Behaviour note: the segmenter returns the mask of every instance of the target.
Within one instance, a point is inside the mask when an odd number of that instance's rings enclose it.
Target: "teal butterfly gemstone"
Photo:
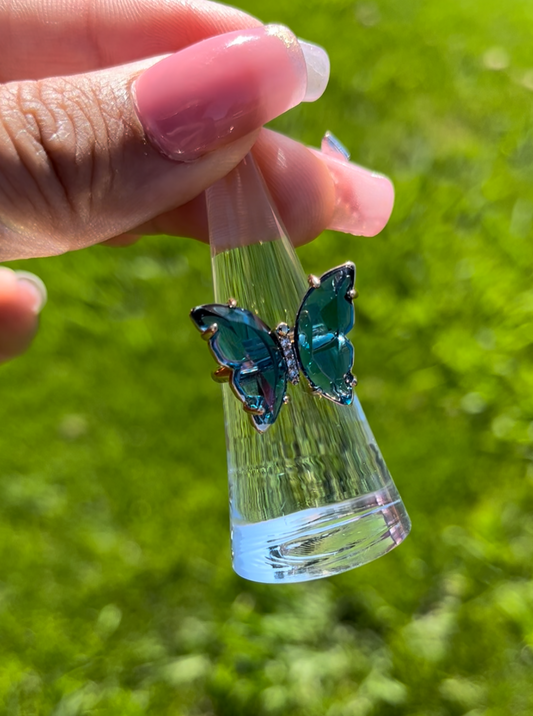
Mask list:
[[[274,423],[286,398],[287,382],[298,383],[300,371],[304,374],[313,392],[341,405],[350,405],[353,400],[353,387],[356,381],[351,371],[354,357],[353,347],[347,337],[354,324],[355,268],[354,263],[348,263],[324,273],[320,278],[309,277],[310,287],[304,297],[297,313],[293,330],[282,322],[273,331],[256,315],[245,309],[237,307],[234,301],[225,304],[210,304],[197,307],[191,311],[191,318],[206,340],[220,367],[212,377],[221,382],[228,381],[237,397],[242,401],[244,410],[249,413],[255,429],[263,433]]]

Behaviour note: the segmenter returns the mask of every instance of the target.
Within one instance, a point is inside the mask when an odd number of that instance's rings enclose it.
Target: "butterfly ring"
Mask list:
[[[350,262],[325,272],[320,278],[309,276],[309,289],[303,298],[292,328],[282,322],[273,330],[252,312],[238,306],[233,298],[226,304],[209,304],[196,307],[190,313],[191,319],[203,335],[220,367],[214,372],[213,377],[217,382],[228,382],[250,417],[253,427],[262,434],[275,422],[282,406],[287,400],[287,382],[298,384],[302,372],[314,394],[342,405],[350,405],[353,400],[353,387],[357,382],[352,372],[354,353],[353,346],[346,336],[354,326],[355,265]]]

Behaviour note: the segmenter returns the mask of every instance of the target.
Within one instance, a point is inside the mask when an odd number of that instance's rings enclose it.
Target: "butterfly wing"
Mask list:
[[[304,297],[296,318],[295,329],[295,350],[302,370],[313,390],[335,402],[345,405],[351,404],[353,399],[353,386],[355,379],[351,372],[354,355],[353,347],[346,335],[353,328],[354,322],[353,293],[355,278],[355,267],[352,262],[330,270],[321,276],[319,286],[310,288]]]
[[[236,395],[244,403],[243,407],[250,415],[254,427],[260,432],[264,432],[276,419],[283,402],[287,384],[287,366],[277,338],[263,321],[249,311],[220,304],[198,306],[191,311],[191,318],[199,330],[209,336],[209,345],[217,362],[231,371],[229,382]]]

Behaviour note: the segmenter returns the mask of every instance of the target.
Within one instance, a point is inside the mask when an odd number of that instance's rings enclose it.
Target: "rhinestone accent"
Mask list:
[[[286,324],[281,324],[277,327],[276,332],[280,345],[282,349],[287,368],[288,377],[289,381],[295,385],[299,383],[299,371],[293,346],[293,332],[287,330]]]

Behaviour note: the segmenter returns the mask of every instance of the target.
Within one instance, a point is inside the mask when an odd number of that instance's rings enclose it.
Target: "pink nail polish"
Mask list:
[[[386,177],[350,162],[349,155],[341,143],[331,133],[326,133],[322,145],[322,151],[312,150],[327,166],[334,182],[336,198],[333,216],[328,228],[349,234],[364,236],[373,236],[379,233],[386,225],[391,215],[394,203],[394,189],[391,181]]]
[[[306,60],[298,40],[287,28],[280,26],[267,26],[216,36],[191,46],[161,61],[147,70],[135,81],[134,92],[138,115],[148,137],[162,153],[175,160],[191,161],[247,134],[304,100],[307,92],[308,76]]]

